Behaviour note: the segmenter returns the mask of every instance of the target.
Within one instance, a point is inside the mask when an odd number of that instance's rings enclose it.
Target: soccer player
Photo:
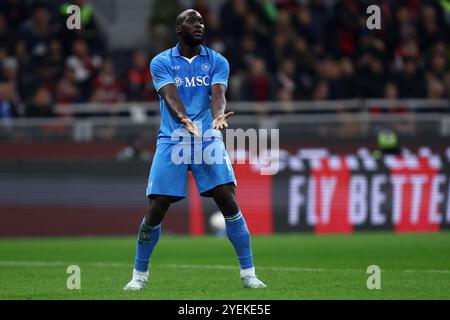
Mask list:
[[[180,41],[176,46],[161,53],[152,59],[150,67],[155,88],[159,95],[161,119],[156,151],[150,171],[147,190],[149,201],[146,213],[140,227],[137,239],[135,263],[131,281],[125,286],[123,290],[139,290],[145,287],[148,281],[150,257],[161,235],[161,223],[171,203],[186,197],[186,184],[187,172],[191,169],[201,196],[212,197],[224,216],[227,236],[234,248],[240,264],[240,275],[244,288],[266,288],[265,284],[256,277],[253,261],[250,236],[244,217],[238,206],[235,197],[236,179],[219,130],[228,127],[227,120],[234,112],[225,113],[226,103],[225,94],[227,87],[229,72],[228,61],[219,53],[202,45],[204,37],[204,20],[197,11],[191,9],[181,12],[176,19],[175,30]],[[181,129],[189,135],[189,145],[200,138],[200,148],[214,147],[215,152],[220,152],[224,161],[209,163],[205,161],[186,163],[174,163],[172,150],[182,142],[173,138],[173,134]],[[209,139],[202,139],[209,134]],[[190,156],[195,157],[193,151]]]

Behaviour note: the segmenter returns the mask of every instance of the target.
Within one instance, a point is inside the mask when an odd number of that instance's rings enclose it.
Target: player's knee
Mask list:
[[[225,218],[226,217],[233,216],[237,214],[239,211],[239,206],[238,208],[237,204],[233,204],[231,205],[225,206],[227,207],[223,209],[222,212]]]
[[[239,208],[236,199],[235,200],[234,190],[228,186],[221,186],[216,189],[213,195],[215,201],[221,211],[225,217],[235,215],[238,211],[239,213]]]
[[[148,210],[148,214],[151,216],[163,216],[165,212],[165,210],[159,205],[156,204],[154,205],[149,206]]]
[[[237,203],[233,196],[229,198],[224,198],[218,205],[222,213],[225,217],[232,216],[239,212],[239,208]]]
[[[165,213],[165,212],[161,207],[156,205],[153,205],[148,207],[147,211],[145,216],[144,223],[151,226],[156,226],[161,223],[164,217]]]
[[[145,221],[145,223],[154,226],[162,222],[166,212],[168,209],[170,205],[170,201],[166,201],[166,199],[162,198],[156,198],[154,199],[150,199],[150,201],[147,210]]]

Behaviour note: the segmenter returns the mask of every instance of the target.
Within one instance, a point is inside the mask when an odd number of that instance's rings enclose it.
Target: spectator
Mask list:
[[[313,31],[316,37],[316,41],[320,42],[324,35],[323,32],[324,32],[329,14],[327,7],[324,0],[311,0],[309,3],[309,7],[311,18],[311,22],[313,25]]]
[[[397,132],[406,135],[413,135],[416,129],[416,121],[415,116],[408,112],[408,109],[404,106],[399,104],[397,100],[399,98],[399,94],[397,86],[392,82],[385,84],[384,93],[384,98],[390,101],[390,107],[385,109],[379,107],[378,112],[387,112],[393,114],[397,114],[402,115],[396,119],[396,121],[391,124],[393,129]],[[371,109],[372,112],[376,112],[377,110]]]
[[[26,19],[28,18],[29,14],[27,9],[23,3],[25,1],[17,0],[2,0],[0,3],[0,11],[6,16],[9,26],[13,29],[18,30]]]
[[[373,55],[367,55],[362,58],[359,62],[358,83],[359,81],[359,92],[361,96],[370,98],[381,97],[383,94],[383,89],[386,79],[385,68],[381,59]],[[405,76],[404,82],[408,81],[407,76]],[[405,87],[406,90],[406,84]]]
[[[384,98],[388,100],[397,100],[399,97],[398,89],[396,85],[395,84],[390,82],[391,83],[387,83],[384,88]]]
[[[152,7],[152,14],[149,20],[149,24],[150,48],[152,52],[160,52],[167,49],[169,47],[175,42],[176,36],[173,31],[173,24],[176,17],[182,10],[182,8],[178,1],[154,0]],[[158,39],[158,41],[154,41],[154,39]]]
[[[151,101],[156,100],[156,96],[152,84],[150,73],[148,67],[148,61],[147,57],[145,53],[141,51],[136,51],[133,56],[131,68],[127,72],[126,76],[127,92],[127,101]]]
[[[443,53],[436,52],[433,56],[432,58],[430,67],[428,73],[428,78],[434,78],[442,80],[444,80],[447,70],[447,62],[445,57]]]
[[[80,88],[83,97],[88,98],[91,94],[91,81],[95,76],[102,64],[102,60],[99,56],[90,54],[87,44],[84,40],[76,40],[73,45],[72,55],[67,58],[66,62],[66,66],[73,69],[75,73],[75,80]]]
[[[434,80],[429,80],[427,84],[427,89],[428,95],[427,93],[427,98],[434,100],[442,99],[446,98],[445,90],[445,86],[444,85],[441,81],[433,79]]]
[[[235,50],[225,55],[230,56],[231,64],[235,66],[236,70],[247,71],[252,60],[260,56],[256,41],[253,37],[248,36],[244,36],[241,41],[240,50]]]
[[[298,64],[298,61],[303,61],[304,56],[301,54],[305,52],[293,52],[291,43],[290,39],[288,35],[280,32],[274,35],[271,41],[270,45],[272,49],[268,54],[268,58],[267,58],[269,70],[275,73],[284,58],[289,56],[289,52],[293,54],[293,57]],[[299,42],[303,40],[302,38],[299,38],[298,41]]]
[[[37,5],[34,9],[31,18],[24,26],[21,32],[21,38],[25,40],[26,45],[32,57],[38,61],[38,63],[48,54],[49,50],[50,41],[56,34],[50,23],[50,13],[45,5]]]
[[[316,44],[319,40],[319,31],[317,27],[313,24],[312,20],[311,13],[308,7],[304,6],[299,6],[294,17],[294,24],[298,34],[302,36],[310,45]]]
[[[105,37],[101,32],[94,14],[92,5],[83,0],[72,0],[64,3],[59,7],[61,25],[65,26],[67,17],[68,17],[67,10],[70,5],[76,5],[80,8],[81,28],[79,29],[70,30],[64,26],[62,29],[62,37],[64,50],[67,54],[71,49],[71,44],[77,39],[84,39],[87,43],[93,52],[100,53],[104,52],[106,45]]]
[[[74,70],[70,68],[66,68],[62,77],[58,81],[56,88],[56,102],[59,104],[65,104],[74,103],[87,102],[82,100],[81,92],[76,83],[75,78],[75,74]]]
[[[271,78],[267,71],[265,61],[259,58],[255,58],[250,61],[250,65],[247,78],[243,85],[243,97],[245,100],[262,101],[267,101],[272,100],[273,97],[272,90],[274,86]]]
[[[20,40],[15,44],[14,53],[18,63],[18,77],[19,81],[18,88],[21,96],[21,100],[23,100],[27,97],[31,95],[31,93],[34,89],[36,75],[35,74],[35,65],[32,60],[28,52],[25,41]]]
[[[448,72],[445,76],[444,83],[445,87],[445,91],[450,95],[450,72]]]
[[[122,85],[115,73],[114,62],[110,59],[105,59],[102,66],[101,70],[92,83],[94,90],[93,95],[91,100],[94,102],[103,103],[114,103],[121,102],[125,100],[125,96]]]
[[[294,98],[293,94],[290,90],[282,88],[278,90],[277,95],[277,100],[280,101],[280,108],[282,112],[287,113],[293,113],[294,111],[294,104],[293,106]]]
[[[345,0],[341,1],[337,1],[333,9],[333,20],[331,20],[327,27],[328,42],[328,50],[333,56],[350,55],[354,53],[356,49],[358,41],[358,37],[360,32],[360,13],[364,11],[360,9],[360,4],[355,0]]]
[[[300,99],[307,99],[311,97],[312,92],[314,88],[315,78],[317,77],[316,72],[316,67],[317,63],[313,57],[308,49],[306,42],[303,38],[299,37],[294,41],[295,43],[293,50],[293,58],[296,64],[297,70],[298,71],[296,77],[298,84],[298,93],[297,97]]]
[[[226,45],[231,48],[240,42],[240,38],[241,38],[245,23],[246,15],[248,11],[247,2],[244,0],[227,0],[223,6],[220,13],[221,17],[222,24],[222,28],[227,31],[226,40]]]
[[[43,87],[39,87],[36,91],[33,96],[30,103],[26,109],[26,117],[52,117],[55,115],[53,109],[52,101],[50,93]]]
[[[425,5],[421,8],[420,21],[418,29],[418,34],[420,41],[420,45],[423,50],[427,48],[431,47],[438,41],[446,37],[446,30],[445,25],[442,21],[438,20],[438,17],[434,7],[430,5]]]
[[[206,44],[211,48],[221,53],[224,53],[226,49],[226,44],[224,40],[224,34],[221,23],[220,18],[218,14],[214,12],[210,12],[207,18],[206,23]]]
[[[414,11],[410,11],[406,5],[402,5],[395,9],[395,17],[392,22],[387,25],[386,40],[388,48],[392,51],[395,50],[398,45],[410,39],[415,39],[417,34],[417,29],[414,16]]]
[[[0,13],[0,47],[1,47],[5,48],[8,52],[12,52],[17,39],[14,29],[12,29],[9,27],[7,18],[4,13]]]
[[[339,81],[340,73],[340,69],[338,64],[335,60],[330,58],[326,58],[318,64],[319,86],[325,86],[320,82],[326,82],[327,92],[327,99],[332,99],[341,98],[342,92],[341,84]],[[319,91],[324,89],[319,88]]]
[[[296,66],[294,61],[290,59],[286,59],[282,64],[279,70],[276,75],[277,89],[279,91],[284,91],[279,97],[284,97],[283,101],[287,99],[287,95],[291,97],[295,97],[297,88],[296,87],[295,74],[296,76]]]
[[[4,59],[2,64],[4,80],[8,82],[9,88],[9,99],[16,107],[21,103],[19,90],[18,67],[18,63],[16,58],[12,57],[7,57],[9,58]]]
[[[193,9],[197,11],[204,17],[208,17],[210,12],[209,8],[205,1],[203,0],[195,0],[195,2],[193,6]]]
[[[358,93],[357,86],[357,82],[355,78],[355,72],[353,63],[351,59],[345,57],[340,60],[339,64],[341,76],[339,80],[341,86],[341,90],[339,98],[346,99],[353,98],[357,97]]]
[[[374,105],[369,107],[370,112],[375,114],[376,113],[384,113],[388,112],[395,113],[400,113],[407,112],[407,108],[402,106],[397,106],[397,101],[399,98],[399,93],[398,88],[395,83],[391,82],[387,82],[384,88],[383,98],[387,100],[388,106],[384,106]]]
[[[58,77],[62,75],[62,71],[64,70],[64,64],[65,62],[64,57],[64,53],[62,44],[58,39],[54,39],[50,42],[49,51],[49,55],[46,57],[45,62],[46,63],[53,69],[53,73]]]
[[[244,28],[242,31],[244,34],[249,36],[253,38],[258,43],[260,43],[266,39],[267,29],[261,24],[257,15],[251,12],[249,14],[248,12],[246,19],[244,23]]]
[[[17,115],[14,107],[11,100],[11,94],[10,85],[6,82],[0,82],[0,120],[4,121],[5,120],[10,119]]]
[[[423,73],[418,64],[416,59],[408,57],[405,60],[403,69],[395,75],[397,85],[398,85],[401,98],[411,97],[409,98],[421,98],[425,97],[425,93],[426,89],[425,81]]]
[[[409,39],[404,41],[395,49],[394,54],[394,68],[398,71],[403,69],[405,61],[405,59],[409,58],[420,59],[421,57],[421,51],[420,51],[416,40],[414,39]]]
[[[294,27],[292,21],[293,19],[291,13],[286,9],[282,9],[278,11],[278,18],[275,22],[273,28],[273,32],[278,33],[278,34],[282,33],[286,34],[289,39],[293,39],[297,35]]]
[[[315,88],[312,95],[312,100],[325,100],[329,99],[330,95],[330,91],[329,86],[327,82],[323,80],[321,80]]]

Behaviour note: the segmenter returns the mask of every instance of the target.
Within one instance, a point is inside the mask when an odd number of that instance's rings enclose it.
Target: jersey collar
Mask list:
[[[176,46],[172,48],[171,52],[172,56],[176,57],[180,57],[181,55],[179,49],[179,44],[178,42]],[[199,55],[203,56],[208,54],[207,53],[205,48],[202,44],[201,46],[201,50]]]

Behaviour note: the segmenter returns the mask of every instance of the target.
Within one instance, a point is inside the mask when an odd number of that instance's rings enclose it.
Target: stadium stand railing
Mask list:
[[[310,101],[286,103],[278,102],[229,102],[227,110],[233,110],[238,114],[230,120],[233,128],[279,128],[288,137],[302,136],[327,137],[369,137],[383,128],[393,129],[400,135],[413,137],[424,136],[450,137],[450,102],[446,100],[387,100],[379,99],[358,100],[325,101]],[[51,139],[77,141],[83,141],[123,139],[130,135],[146,132],[146,136],[156,134],[159,124],[159,106],[157,102],[149,103],[87,104],[59,105],[54,108],[58,117],[48,118],[19,118],[0,121],[0,141],[41,140]]]
[[[299,101],[291,102],[255,102],[233,101],[228,103],[228,109],[247,113],[280,113],[313,112],[315,113],[349,111],[362,112],[368,112],[374,107],[388,110],[399,109],[403,111],[433,111],[450,112],[450,101],[446,99],[429,100],[427,99],[400,99],[396,100],[376,99],[350,99],[348,100]],[[105,113],[130,112],[134,109],[139,108],[144,111],[154,112],[159,110],[159,102],[153,102],[143,103],[141,102],[129,102],[125,103],[108,104],[93,103],[62,105],[57,105],[56,112],[61,115],[93,114],[98,113]]]

